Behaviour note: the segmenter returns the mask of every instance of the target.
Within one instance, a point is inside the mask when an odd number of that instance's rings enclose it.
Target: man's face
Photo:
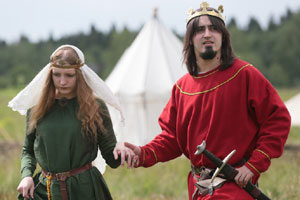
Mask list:
[[[71,69],[65,69],[52,67],[52,77],[57,94],[61,97],[70,98],[76,96],[76,90],[75,92],[76,84],[76,73],[75,69],[69,68]]]
[[[218,54],[219,56],[221,52],[222,38],[222,34],[218,31],[217,31],[215,26],[211,23],[208,16],[204,15],[199,17],[199,24],[192,39],[192,43],[193,41],[195,55],[198,57],[199,55],[202,59],[206,60],[208,59],[212,59]]]

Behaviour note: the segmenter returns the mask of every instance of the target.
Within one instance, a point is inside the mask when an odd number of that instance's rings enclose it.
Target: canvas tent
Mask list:
[[[120,123],[120,118],[118,114],[114,109],[110,109],[111,115],[118,141],[127,141],[138,145],[142,145],[154,138],[157,134],[161,132],[158,122],[158,118],[170,97],[172,88],[176,81],[187,72],[185,65],[182,64],[182,52],[183,46],[181,41],[169,30],[161,23],[155,13],[153,17],[148,23],[147,22],[129,48],[124,52],[114,69],[106,80],[106,82],[113,92],[119,98],[125,119],[125,124]]]
[[[293,97],[287,101],[285,103],[290,113],[292,120],[292,126],[300,126],[300,92],[299,94]]]

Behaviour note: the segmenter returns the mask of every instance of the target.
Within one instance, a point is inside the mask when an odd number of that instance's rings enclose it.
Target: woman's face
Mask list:
[[[64,97],[69,99],[75,97],[76,95],[76,73],[75,69],[71,68],[65,68],[67,69],[53,67],[52,70],[52,77],[56,91],[56,97],[60,98]]]

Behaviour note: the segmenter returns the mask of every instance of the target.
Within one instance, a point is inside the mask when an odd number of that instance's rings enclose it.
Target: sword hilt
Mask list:
[[[221,167],[223,163],[224,162],[209,151],[206,148],[206,142],[204,141],[203,140],[202,144],[197,146],[197,152],[196,150],[195,155],[204,154],[209,160],[213,162],[216,167]],[[233,167],[229,165],[225,165],[223,168],[222,173],[226,176],[228,180],[233,180],[235,176],[236,176],[238,172]]]

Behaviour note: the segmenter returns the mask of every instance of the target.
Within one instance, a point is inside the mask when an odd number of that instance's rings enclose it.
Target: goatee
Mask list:
[[[212,47],[208,46],[210,47],[206,47],[205,52],[201,53],[200,52],[200,57],[205,60],[210,60],[214,58],[216,56],[217,52],[212,49]]]

